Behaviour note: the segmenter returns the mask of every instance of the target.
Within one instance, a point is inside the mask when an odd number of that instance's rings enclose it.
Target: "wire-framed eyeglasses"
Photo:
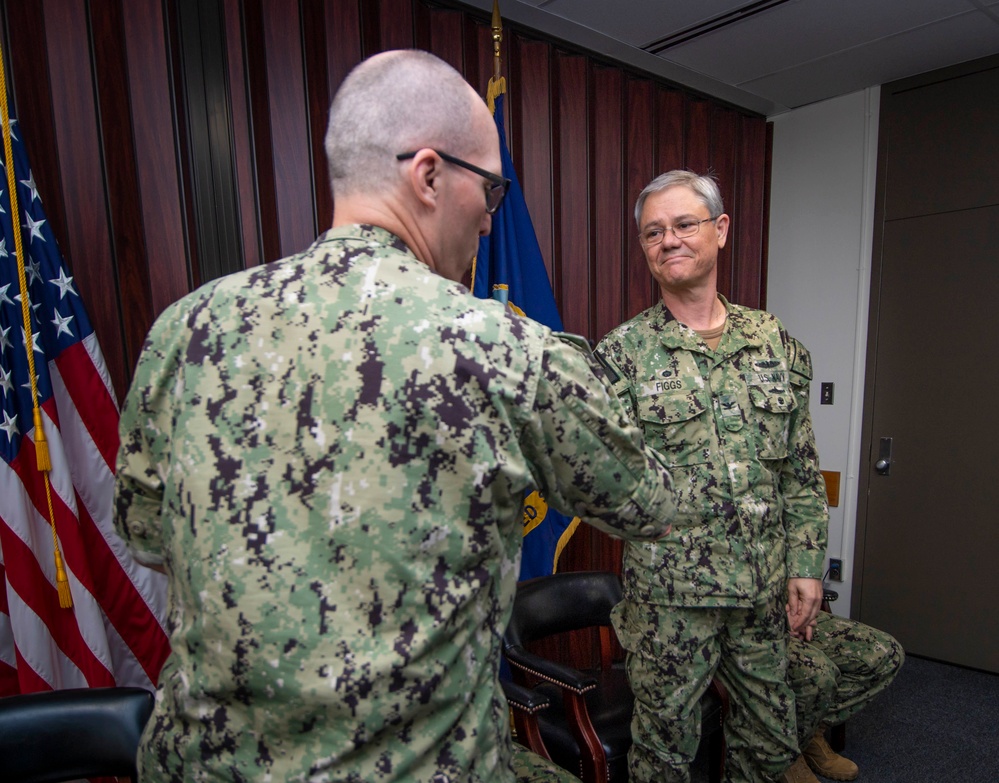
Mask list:
[[[649,228],[639,234],[640,243],[645,247],[654,247],[663,241],[666,235],[670,230],[678,239],[690,237],[698,233],[702,223],[717,220],[720,215],[698,220],[683,220],[672,226]]]
[[[481,168],[456,157],[436,149],[430,148],[436,154],[445,161],[452,164],[466,169],[486,179],[491,185],[485,190],[486,206],[486,212],[492,215],[496,212],[508,192],[511,180]],[[395,155],[398,161],[414,158],[418,154],[418,150]]]

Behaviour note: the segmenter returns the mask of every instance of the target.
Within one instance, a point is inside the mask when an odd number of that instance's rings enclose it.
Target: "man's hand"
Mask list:
[[[786,606],[790,636],[811,642],[813,629],[816,623],[816,618],[821,606],[823,588],[821,579],[795,577],[788,580],[788,602]]]

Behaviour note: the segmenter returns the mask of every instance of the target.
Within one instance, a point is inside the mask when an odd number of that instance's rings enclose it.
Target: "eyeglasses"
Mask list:
[[[653,247],[663,241],[668,231],[672,231],[676,238],[686,238],[698,234],[701,223],[717,220],[720,215],[696,221],[684,220],[672,226],[650,228],[639,234],[640,243],[645,247]]]
[[[485,192],[486,204],[486,212],[493,215],[500,206],[508,191],[511,180],[476,166],[456,157],[435,149],[431,148],[440,158],[449,163],[466,169],[484,178],[492,184]],[[414,158],[418,153],[418,151],[396,154],[396,159],[400,161]]]

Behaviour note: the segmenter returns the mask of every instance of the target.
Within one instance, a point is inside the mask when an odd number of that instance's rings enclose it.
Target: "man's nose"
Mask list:
[[[486,236],[490,234],[493,214],[488,213],[484,213],[483,221],[480,223],[479,236]]]
[[[674,230],[671,227],[665,230],[663,238],[661,241],[661,245],[665,247],[677,247],[681,245],[682,241],[676,234]]]

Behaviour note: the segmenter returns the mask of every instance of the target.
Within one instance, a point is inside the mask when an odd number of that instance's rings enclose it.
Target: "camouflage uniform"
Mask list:
[[[556,765],[551,761],[529,751],[521,745],[515,744],[511,765],[515,776],[518,783],[580,783],[579,779],[567,771]]]
[[[788,645],[788,681],[795,695],[799,744],[803,747],[821,724],[832,726],[844,722],[861,710],[893,681],[904,660],[904,653],[900,644],[889,634],[859,622],[820,611],[811,643],[791,638]]]
[[[138,763],[143,780],[404,781],[439,783],[513,781],[508,710],[497,679],[501,634],[509,619],[519,565],[524,489],[537,485],[552,504],[619,536],[661,536],[674,511],[669,475],[642,445],[640,431],[592,370],[590,352],[430,271],[391,233],[367,225],[332,229],[302,254],[212,282],[168,308],[150,330],[122,414],[115,503],[117,528],[143,562],[163,565],[168,573],[171,654],[160,676],[155,710],[142,739]]]
[[[597,347],[612,371],[615,389],[644,430],[648,444],[665,456],[676,486],[678,509],[671,535],[659,542],[626,544],[623,559],[624,602],[615,609],[615,627],[628,655],[627,666],[636,697],[630,765],[633,781],[686,781],[699,738],[699,699],[715,671],[732,696],[732,710],[726,721],[728,781],[774,780],[798,754],[793,697],[786,680],[786,623],[784,600],[788,577],[822,577],[828,514],[808,408],[810,360],[771,314],[726,303],[729,320],[716,350],[710,350],[694,330],[677,322],[662,302],[612,331]]]

